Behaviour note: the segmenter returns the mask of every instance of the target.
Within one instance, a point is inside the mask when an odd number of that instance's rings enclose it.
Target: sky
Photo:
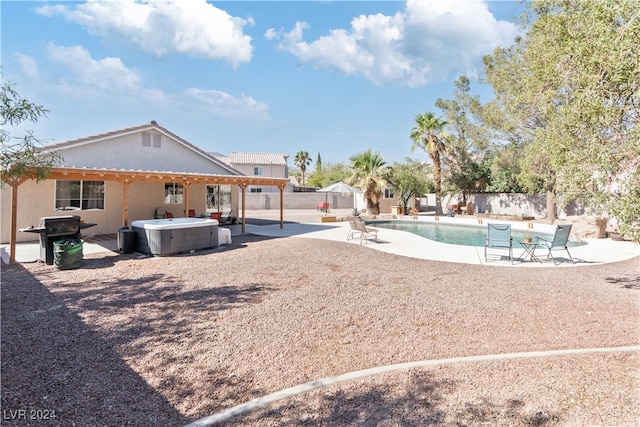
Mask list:
[[[510,46],[518,32],[513,20],[522,8],[517,1],[448,0],[360,1],[226,1],[180,0],[0,1],[1,26],[1,57],[3,81],[11,83],[20,95],[49,110],[47,117],[25,127],[44,143],[55,143],[144,124],[152,120],[205,151],[227,154],[233,151],[288,153],[290,167],[297,152],[306,151],[314,162],[319,154],[323,163],[349,163],[349,157],[371,148],[391,164],[409,157],[426,162],[427,154],[416,149],[412,154],[410,134],[417,115],[428,111],[441,114],[434,104],[438,98],[453,99],[454,81],[460,74],[471,78],[471,91],[486,100],[492,97],[491,87],[481,85],[482,57],[498,46]],[[25,129],[14,129],[11,134],[18,135]]]

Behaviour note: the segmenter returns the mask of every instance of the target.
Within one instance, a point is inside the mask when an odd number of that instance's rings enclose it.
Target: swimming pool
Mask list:
[[[381,220],[377,221],[367,221],[368,224],[376,227],[392,229],[408,232],[436,241],[443,243],[468,246],[484,247],[487,227],[462,224],[455,224],[439,222],[415,221],[406,221]],[[514,246],[525,237],[525,231],[515,230],[512,229],[512,234]],[[532,232],[528,234],[535,240],[535,236],[550,240],[554,236],[538,232]],[[573,247],[582,245],[582,242],[569,241],[568,246]]]

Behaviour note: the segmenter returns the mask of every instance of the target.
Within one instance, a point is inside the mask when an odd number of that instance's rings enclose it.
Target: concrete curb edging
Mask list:
[[[227,420],[236,416],[245,415],[255,410],[266,406],[277,401],[333,384],[368,376],[402,370],[448,364],[468,362],[477,362],[514,359],[577,355],[585,354],[627,352],[640,351],[640,346],[626,346],[624,347],[557,350],[529,352],[460,357],[432,360],[417,361],[377,367],[348,373],[336,376],[319,379],[278,391],[252,400],[193,422],[184,427],[203,427]]]

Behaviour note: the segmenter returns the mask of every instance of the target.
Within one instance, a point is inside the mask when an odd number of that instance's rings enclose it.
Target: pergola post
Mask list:
[[[280,191],[280,228],[283,229],[284,223],[284,213],[283,215],[284,209],[284,190],[286,186],[286,184],[279,184],[278,187]]]
[[[188,217],[188,213],[190,206],[190,193],[193,183],[189,181],[184,181],[183,185],[185,189],[185,194],[184,213],[184,217]]]
[[[249,186],[245,183],[242,183],[238,185],[241,189],[242,214],[242,232],[243,236],[245,234],[246,220],[246,206],[245,208],[246,200],[246,188]]]
[[[10,239],[9,262],[11,264],[15,262],[16,252],[17,224],[17,216],[18,194],[18,187],[27,179],[22,179],[17,181],[7,182],[7,183],[11,188],[11,201],[10,224]]]
[[[129,189],[130,181],[126,179],[118,182],[123,186],[123,199],[122,222],[122,227],[128,227],[128,219]]]

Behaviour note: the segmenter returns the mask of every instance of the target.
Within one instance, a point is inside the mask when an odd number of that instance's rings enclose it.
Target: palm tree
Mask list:
[[[440,119],[430,112],[417,115],[415,119],[416,125],[412,130],[410,137],[413,141],[411,148],[412,153],[417,146],[426,151],[433,161],[433,167],[436,197],[436,215],[442,215],[441,193],[442,187],[442,179],[441,175],[442,171],[441,158],[446,149],[441,132],[447,122]]]
[[[301,172],[302,182],[302,186],[306,185],[305,184],[305,177],[306,167],[312,163],[312,161],[309,156],[309,153],[305,151],[299,151],[295,156],[294,161],[295,165],[299,167]]]
[[[370,148],[366,151],[352,156],[350,158],[353,174],[348,180],[350,184],[356,186],[364,191],[364,198],[367,202],[367,212],[373,215],[378,215],[380,211],[379,203],[382,197],[384,189],[387,184],[386,178],[388,174],[388,168],[384,166],[386,163],[378,152],[373,153]]]

